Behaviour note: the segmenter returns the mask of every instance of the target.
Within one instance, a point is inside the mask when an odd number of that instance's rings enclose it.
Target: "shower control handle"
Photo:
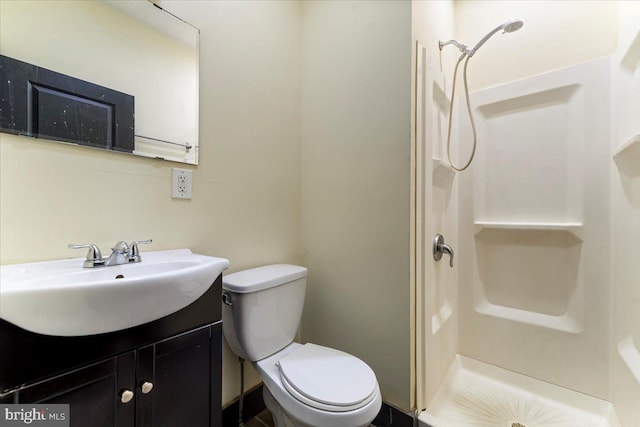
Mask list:
[[[445,243],[444,237],[440,234],[436,234],[433,240],[433,257],[435,261],[441,261],[443,254],[449,255],[450,259],[450,267],[453,267],[453,263],[454,253],[453,249]]]

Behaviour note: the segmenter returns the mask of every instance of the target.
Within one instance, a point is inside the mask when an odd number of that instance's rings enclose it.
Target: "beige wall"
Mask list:
[[[616,1],[575,1],[537,0],[529,1],[473,0],[457,0],[456,5],[456,39],[470,46],[474,45],[493,28],[510,19],[522,19],[525,23],[523,28],[513,34],[496,33],[469,62],[469,83],[471,91],[565,67],[609,55],[615,50],[618,6]]]
[[[409,236],[410,176],[411,4],[407,1],[317,1],[303,3],[302,100],[302,227],[303,259],[310,272],[302,328],[303,339],[349,352],[365,360],[375,370],[385,400],[406,409],[410,407],[410,351]]]
[[[188,168],[194,170],[193,200],[172,200],[170,194],[171,168],[183,165],[0,134],[0,260],[3,264],[80,256],[85,254],[65,248],[68,243],[97,243],[104,252],[117,241],[152,238],[155,242],[142,250],[158,250],[187,247],[199,253],[229,258],[231,265],[229,271],[275,262],[300,263],[300,159],[299,136],[300,106],[299,96],[300,8],[297,2],[262,1],[218,2],[183,1],[166,5],[201,30],[200,75],[200,166]],[[223,401],[228,402],[238,394],[237,360],[225,346],[224,360]],[[255,373],[247,381],[248,387],[258,382]]]

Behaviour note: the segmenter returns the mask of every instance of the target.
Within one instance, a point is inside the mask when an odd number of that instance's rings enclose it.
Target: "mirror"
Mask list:
[[[0,1],[0,55],[68,76],[132,96],[134,101],[133,149],[129,151],[136,155],[194,164],[198,164],[198,52],[199,30],[146,0],[112,0],[90,1],[61,0],[39,1],[21,0],[17,1]],[[90,144],[26,132],[11,132],[53,140],[59,139],[84,145]],[[7,92],[6,82],[2,82],[3,98]]]

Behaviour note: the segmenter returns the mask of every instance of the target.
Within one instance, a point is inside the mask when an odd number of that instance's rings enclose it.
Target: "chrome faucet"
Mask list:
[[[70,244],[67,246],[72,249],[89,248],[87,256],[83,264],[83,268],[91,268],[103,266],[110,266],[141,262],[141,258],[138,246],[140,244],[148,244],[152,242],[150,238],[149,240],[139,241],[133,241],[130,245],[123,241],[117,242],[113,248],[110,256],[104,259],[99,249],[95,244],[84,244],[80,245]]]
[[[105,261],[104,265],[107,266],[118,265],[125,264],[129,262],[129,258],[130,248],[128,244],[124,241],[118,241],[112,249],[112,253]]]

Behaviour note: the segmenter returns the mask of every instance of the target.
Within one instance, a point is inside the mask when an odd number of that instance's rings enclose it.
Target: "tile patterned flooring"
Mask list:
[[[275,426],[270,410],[266,409],[260,413],[247,423],[246,422],[245,427],[275,427]]]

